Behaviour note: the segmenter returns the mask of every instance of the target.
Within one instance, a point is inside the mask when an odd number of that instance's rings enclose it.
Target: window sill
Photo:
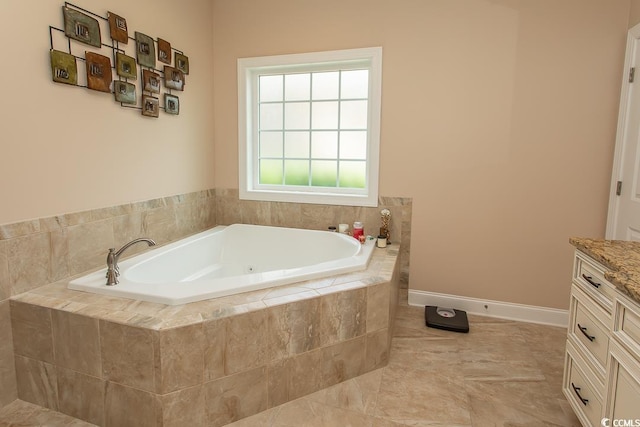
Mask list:
[[[239,199],[244,200],[266,201],[279,202],[318,204],[332,205],[353,206],[374,207],[378,206],[377,196],[367,195],[344,195],[321,193],[309,193],[289,191],[275,191],[253,190],[240,190],[239,195]]]

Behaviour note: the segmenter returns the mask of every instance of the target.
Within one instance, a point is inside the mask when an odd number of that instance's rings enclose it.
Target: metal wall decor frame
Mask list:
[[[108,12],[108,19],[110,31],[110,35],[113,40],[120,43],[127,44],[129,39],[128,34],[128,29],[126,19],[112,12]]]
[[[189,72],[189,59],[182,50],[175,49],[166,39],[151,37],[142,32],[134,31],[135,37],[131,37],[127,20],[121,15],[108,11],[106,17],[65,1],[62,7],[63,27],[49,26],[50,46],[50,63],[52,82],[114,94],[113,98],[121,107],[140,110],[142,116],[157,118],[161,109],[168,115],[180,115],[180,98],[172,94],[172,90],[184,91],[185,79]],[[108,34],[110,39],[106,44],[102,39],[102,34]],[[162,69],[156,68],[156,60],[163,64]],[[84,71],[77,63],[84,64]]]
[[[168,87],[166,88],[182,91],[184,90],[185,80],[185,76],[183,72],[176,68],[165,66],[164,67],[165,86]]]
[[[112,71],[111,62],[109,57],[92,52],[87,51],[85,54],[87,78],[87,85],[89,89],[110,93],[111,91],[110,87],[112,82]]]
[[[126,104],[137,104],[136,93],[136,87],[134,84],[127,82],[118,80],[114,82],[114,91],[115,101]]]
[[[159,117],[159,99],[150,95],[143,95],[142,100],[143,107],[142,110],[142,114],[145,116],[152,117],[156,118]]]
[[[158,38],[157,41],[158,47],[157,52],[158,50],[158,60],[166,64],[171,64],[171,45],[168,41]]]
[[[119,76],[126,79],[130,79],[137,80],[137,67],[135,58],[131,57],[120,52],[116,52],[116,71]]]
[[[178,115],[180,111],[180,104],[179,97],[169,94],[165,93],[164,96],[165,106],[164,106],[166,114],[171,114]]]
[[[87,15],[81,11],[71,8],[65,3],[62,9],[63,11],[65,35],[70,38],[95,47],[101,47],[101,39],[100,26],[97,20],[91,16]]]
[[[73,85],[77,85],[77,65],[76,58],[70,54],[52,49],[50,50],[52,78],[56,82]]]
[[[155,94],[159,94],[161,90],[161,78],[160,74],[154,72],[143,68],[142,73],[142,87],[144,91],[149,92]]]

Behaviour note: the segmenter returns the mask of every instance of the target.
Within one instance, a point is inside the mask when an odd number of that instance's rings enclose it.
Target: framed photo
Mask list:
[[[110,35],[113,40],[124,44],[128,44],[129,37],[128,36],[128,32],[126,20],[122,17],[118,15],[108,11],[108,19],[110,31]]]
[[[63,83],[73,85],[77,85],[77,66],[76,59],[73,55],[63,52],[55,50],[50,50],[52,78],[54,82]]]
[[[148,95],[143,95],[142,100],[142,115],[150,117],[155,117],[155,118],[159,117],[159,99]]]
[[[145,69],[143,72],[143,90],[148,92],[155,93],[160,93],[160,86],[161,84],[160,75],[154,72]]]
[[[167,88],[182,91],[184,90],[185,78],[183,72],[176,68],[165,66],[164,69],[165,85]]]
[[[189,73],[189,61],[188,57],[180,53],[176,52],[175,55],[175,67],[181,71],[186,75],[190,74]]]
[[[116,51],[116,71],[119,76],[130,79],[137,79],[137,67],[135,58],[126,55]]]
[[[65,35],[70,38],[95,47],[101,47],[101,40],[100,27],[97,20],[74,9],[64,6],[63,7],[64,23],[65,31]]]
[[[158,38],[158,60],[166,64],[171,64],[171,46],[169,42],[162,39]]]
[[[155,47],[154,42],[152,38],[144,34],[139,32],[135,32],[137,60],[140,65],[150,68],[155,68]]]
[[[180,110],[179,97],[170,94],[166,94],[164,95],[165,107],[165,112],[168,114],[178,115]]]
[[[127,104],[136,104],[136,89],[135,85],[124,81],[118,80],[114,82],[114,90],[115,100],[122,103]]]
[[[111,62],[109,57],[108,57],[87,51],[85,52],[87,81],[87,85],[89,89],[110,93],[111,92],[110,87],[112,80]]]

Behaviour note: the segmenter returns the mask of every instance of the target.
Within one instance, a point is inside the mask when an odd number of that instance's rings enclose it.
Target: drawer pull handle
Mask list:
[[[586,406],[589,400],[582,397],[579,392],[582,389],[578,387],[576,387],[572,382],[571,385],[575,393],[582,403]]]
[[[591,276],[587,276],[586,274],[582,274],[582,278],[588,282],[590,284],[596,288],[598,288],[602,285],[599,283],[595,282]]]
[[[590,341],[592,342],[594,341],[596,337],[591,335],[587,334],[587,327],[583,327],[578,323],[577,325],[580,330],[585,337]]]

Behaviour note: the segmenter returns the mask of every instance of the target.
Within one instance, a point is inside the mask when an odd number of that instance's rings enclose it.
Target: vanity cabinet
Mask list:
[[[640,308],[638,304],[625,296],[621,295],[616,298],[616,316],[614,320],[613,333],[614,338],[609,355],[608,405],[605,412],[606,417],[612,419],[639,420],[631,425],[640,425]]]
[[[625,295],[605,278],[606,268],[578,249],[575,254],[571,292],[563,383],[563,391],[583,426],[601,426],[604,418],[612,420],[633,420],[632,426],[640,425],[640,304]]]

